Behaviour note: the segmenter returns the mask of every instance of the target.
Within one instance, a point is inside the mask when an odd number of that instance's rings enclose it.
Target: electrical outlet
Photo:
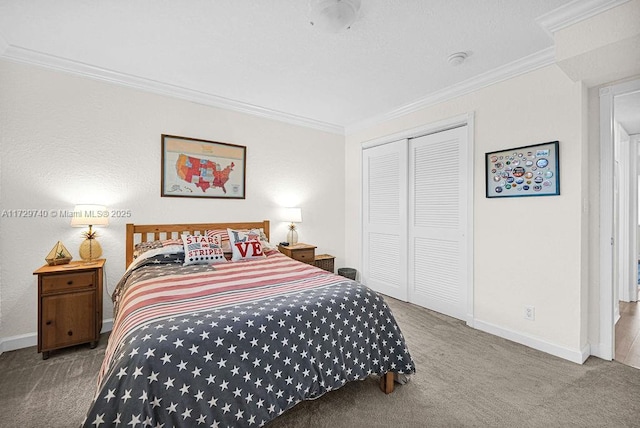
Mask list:
[[[525,306],[524,309],[524,318],[527,320],[535,321],[535,307],[533,306]]]

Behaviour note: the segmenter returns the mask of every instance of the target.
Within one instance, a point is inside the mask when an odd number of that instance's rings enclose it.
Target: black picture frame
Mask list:
[[[486,198],[551,196],[560,195],[560,172],[559,141],[548,142],[485,153]]]
[[[212,198],[229,199],[246,199],[246,147],[238,145],[193,138],[162,134],[161,141],[162,152],[161,161],[161,197],[168,197]]]

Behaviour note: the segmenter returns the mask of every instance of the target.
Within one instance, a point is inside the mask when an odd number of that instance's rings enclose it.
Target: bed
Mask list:
[[[303,400],[315,399],[350,382],[379,375],[381,388],[386,394],[393,391],[394,375],[415,373],[415,368],[401,332],[389,308],[381,296],[359,283],[287,257],[269,244],[269,220],[260,222],[153,225],[126,225],[126,272],[114,290],[114,323],[98,378],[97,391],[83,424],[87,427],[105,426],[262,426]],[[186,264],[195,252],[186,242],[216,240],[215,251],[225,251],[225,231],[233,253],[214,263]],[[235,247],[248,249],[251,243],[255,253],[237,260]]]

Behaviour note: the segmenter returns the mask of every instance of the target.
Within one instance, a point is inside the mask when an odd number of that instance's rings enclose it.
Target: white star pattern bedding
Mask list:
[[[359,283],[291,259],[277,252],[261,259],[223,264],[182,266],[184,254],[160,250],[146,254],[135,262],[136,267],[128,270],[114,293],[116,315],[99,378],[97,393],[84,421],[85,427],[215,427],[262,426],[301,401],[316,398],[351,381],[392,372],[410,374],[416,371],[401,332],[389,308],[381,296]]]

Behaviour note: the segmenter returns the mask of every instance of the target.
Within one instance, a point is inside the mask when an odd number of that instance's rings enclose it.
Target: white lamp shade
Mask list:
[[[302,222],[302,219],[301,208],[296,207],[292,207],[290,208],[285,208],[284,216],[283,220],[284,220],[291,223],[298,223]]]
[[[104,227],[108,225],[108,212],[105,206],[99,205],[88,204],[86,205],[76,205],[74,208],[73,216],[71,220],[71,227],[97,226],[102,226]]]

